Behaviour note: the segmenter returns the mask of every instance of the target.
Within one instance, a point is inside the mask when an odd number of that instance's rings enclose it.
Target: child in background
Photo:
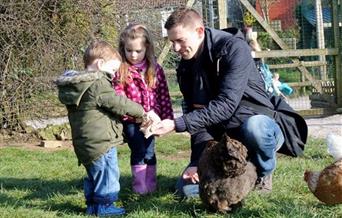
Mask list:
[[[274,73],[272,74],[267,64],[265,64],[263,60],[259,58],[254,58],[255,63],[262,77],[265,84],[265,88],[267,92],[271,95],[274,95],[281,96],[286,100],[287,100],[286,95],[291,95],[293,91],[293,89],[286,83],[281,83],[279,80],[279,75],[278,73]],[[262,51],[260,45],[257,40],[257,36],[256,32],[250,32],[246,34],[246,39],[252,50],[252,56],[255,57],[255,51]]]
[[[273,87],[275,95],[281,96],[285,98],[286,100],[286,97],[284,97],[292,94],[293,90],[287,83],[283,83],[279,81],[280,75],[277,73],[273,73],[272,84],[273,82]]]
[[[87,172],[87,176],[84,180],[84,193],[86,200],[87,207],[86,212],[89,215],[106,216],[115,215],[121,215],[125,213],[125,209],[114,206],[113,203],[118,200],[118,194],[120,189],[119,178],[119,172],[116,145],[123,143],[121,121],[117,118],[126,114],[140,120],[147,115],[142,106],[134,102],[123,96],[116,95],[112,88],[112,80],[114,73],[119,67],[121,63],[121,58],[119,54],[111,45],[104,41],[93,41],[86,50],[84,56],[85,71],[67,71],[55,81],[59,90],[59,98],[62,103],[66,105],[68,112],[68,117],[71,127],[74,150],[80,164],[84,165]]]
[[[265,61],[261,58],[255,58],[255,52],[262,51],[261,47],[257,40],[257,33],[255,32],[250,32],[246,34],[246,39],[248,42],[248,43],[252,50],[252,56],[255,62],[257,68],[261,75],[262,79],[263,79],[266,92],[270,95],[273,95],[274,89],[273,90],[272,78],[272,74],[270,70],[268,65],[263,62]]]
[[[278,73],[273,73],[272,82],[275,95],[279,96],[281,95],[281,91],[279,89],[280,85],[281,87],[281,82],[279,80],[280,77]]]
[[[119,47],[119,52],[123,58],[123,62],[113,82],[115,90],[119,94],[124,95],[143,106],[145,111],[153,110],[162,119],[173,119],[173,112],[166,79],[162,67],[156,61],[154,52],[154,48],[151,36],[145,26],[138,24],[132,24],[127,26],[120,36]],[[157,186],[156,169],[155,140],[154,136],[145,138],[143,133],[139,131],[140,127],[134,118],[129,116],[124,116],[124,131],[131,153],[130,161],[132,174],[132,188],[135,193],[142,194],[150,193],[155,191]]]

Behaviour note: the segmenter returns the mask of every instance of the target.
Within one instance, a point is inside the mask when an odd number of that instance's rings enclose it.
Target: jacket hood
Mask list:
[[[242,32],[238,29],[234,27],[230,27],[232,28],[228,28],[221,30],[219,30],[211,28],[206,28],[206,37],[205,41],[206,45],[210,52],[210,56],[215,53],[215,57],[210,57],[211,59],[216,58],[225,54],[221,54],[226,50],[221,48],[225,47],[224,46],[232,42],[232,41],[237,39],[245,41],[245,38]]]
[[[59,99],[63,104],[68,105],[73,105],[78,106],[81,99],[83,95],[86,91],[96,80],[100,79],[104,76],[106,76],[106,73],[98,71],[80,71],[68,70],[70,71],[65,71],[63,75],[59,76],[55,82],[58,87],[59,91],[58,96],[59,94]]]
[[[94,81],[94,80],[102,78],[103,75],[104,77],[104,73],[99,71],[80,71],[68,70],[63,73],[63,75],[59,76],[55,82],[57,85],[58,86],[68,85],[72,84],[76,84],[84,82]]]

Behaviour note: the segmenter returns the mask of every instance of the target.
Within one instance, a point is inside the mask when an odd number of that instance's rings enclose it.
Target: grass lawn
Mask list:
[[[142,197],[130,192],[130,181],[129,150],[127,146],[118,147],[119,162],[121,171],[121,180],[120,204],[124,206],[128,212],[127,217],[227,217],[329,217],[342,217],[342,205],[327,206],[319,202],[309,191],[303,180],[303,173],[305,169],[321,170],[325,166],[334,161],[327,153],[324,141],[309,139],[304,157],[298,158],[291,158],[279,155],[278,166],[273,177],[273,193],[266,195],[261,195],[253,191],[245,201],[244,207],[232,214],[224,215],[207,212],[198,199],[183,200],[177,199],[173,194],[173,188],[177,178],[189,159],[189,152],[188,137],[180,134],[172,134],[157,139],[158,171],[159,188],[156,193]],[[85,174],[83,167],[78,167],[74,152],[69,148],[63,148],[53,151],[41,148],[35,149],[19,146],[0,147],[0,217],[84,217],[85,205],[83,198],[82,183],[82,178]]]

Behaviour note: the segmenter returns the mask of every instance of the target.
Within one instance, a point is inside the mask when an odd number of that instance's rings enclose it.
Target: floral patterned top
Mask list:
[[[156,64],[156,83],[154,87],[150,88],[145,81],[144,74],[147,69],[147,64],[145,59],[144,61],[138,64],[130,66],[128,70],[129,70],[130,74],[127,83],[125,84],[120,83],[118,79],[119,78],[118,71],[113,79],[113,87],[118,95],[124,95],[135,102],[141,104],[146,112],[153,110],[162,119],[173,119],[173,111],[167,83],[166,78],[164,72],[162,68],[159,64]],[[135,121],[132,117],[125,116],[124,119],[125,120]]]

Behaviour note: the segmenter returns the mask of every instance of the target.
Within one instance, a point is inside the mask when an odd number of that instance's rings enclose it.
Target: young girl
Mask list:
[[[145,111],[153,110],[162,119],[173,119],[173,112],[166,79],[162,67],[156,61],[154,53],[154,48],[150,33],[145,26],[138,24],[131,24],[121,33],[119,41],[119,51],[123,58],[123,62],[113,82],[116,93],[120,95],[125,95],[130,99],[142,105]],[[134,118],[126,116],[124,118],[124,131],[131,153],[130,161],[132,174],[132,187],[133,191],[139,194],[144,194],[156,191],[157,180],[156,177],[156,166],[155,143],[154,135],[145,139],[143,132],[139,131],[140,127],[138,123],[136,123]]]

